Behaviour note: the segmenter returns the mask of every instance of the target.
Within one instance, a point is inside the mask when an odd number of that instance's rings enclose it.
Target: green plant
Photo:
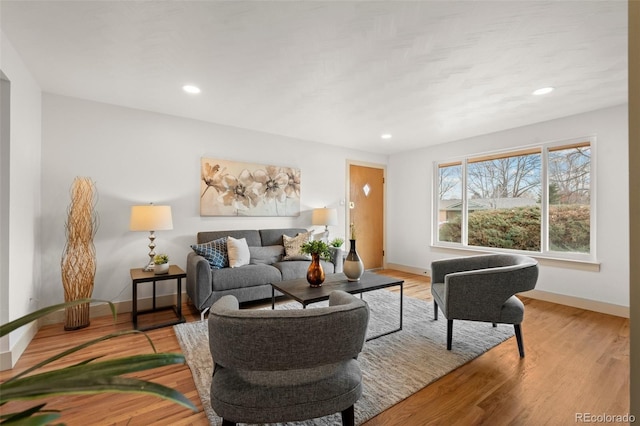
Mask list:
[[[335,238],[328,244],[332,247],[339,248],[343,246],[344,240],[345,239],[338,237]]]
[[[169,261],[169,256],[166,254],[158,254],[154,256],[154,264],[158,265],[168,263]]]
[[[301,252],[305,254],[318,254],[321,258],[326,259],[330,259],[329,245],[323,241],[319,240],[309,241],[304,243],[301,247]]]
[[[57,395],[74,394],[94,394],[110,392],[140,393],[153,395],[166,399],[195,411],[196,407],[180,392],[159,384],[130,377],[123,377],[123,375],[173,364],[183,364],[185,360],[183,354],[167,353],[157,353],[152,341],[146,334],[136,330],[128,330],[110,334],[70,348],[35,365],[12,377],[0,384],[0,406],[3,406],[0,423],[16,425],[46,425],[60,417],[60,411],[44,408],[46,404],[39,404],[25,410],[11,413],[4,405],[10,401],[23,400],[33,400]],[[145,336],[154,353],[97,361],[99,357],[91,358],[69,366],[39,373],[35,371],[59,359],[100,342],[128,334],[141,334]],[[46,307],[0,326],[0,338],[17,329],[50,313],[66,308],[97,301],[92,299],[82,299]],[[116,315],[115,307],[111,302],[107,302],[110,306],[115,321]]]

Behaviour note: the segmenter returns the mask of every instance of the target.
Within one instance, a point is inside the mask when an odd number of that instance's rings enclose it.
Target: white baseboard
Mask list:
[[[405,265],[398,264],[392,263],[387,263],[386,268],[396,270],[403,272],[412,273],[418,275],[426,276],[430,276],[431,272],[430,269],[426,268],[413,267]]]
[[[522,296],[528,297],[533,299],[546,301],[559,304],[578,308],[616,316],[626,318],[630,318],[630,308],[625,306],[619,305],[571,296],[554,293],[535,289],[527,292],[521,293]]]
[[[626,318],[630,317],[630,308],[625,306],[619,305],[571,296],[559,294],[535,289],[528,292],[522,293],[522,295],[530,298],[588,310]],[[386,268],[424,276],[430,276],[431,272],[429,269],[389,263]]]
[[[105,303],[94,305],[90,306],[90,318],[100,317],[111,315],[111,310],[109,304]],[[41,325],[55,324],[64,322],[64,310],[60,310],[49,315],[41,320]],[[176,298],[175,293],[171,295],[156,296],[156,306],[158,307],[171,305],[176,303]],[[120,302],[112,302],[115,306],[118,315],[130,313],[132,310],[132,301],[122,301]],[[152,297],[147,298],[142,298],[138,299],[138,311],[152,308]],[[187,297],[187,294],[183,292],[182,297],[183,304]]]
[[[13,347],[8,351],[0,353],[0,371],[8,370],[13,368],[26,349],[29,344],[36,334],[39,328],[37,322],[33,322],[25,326],[26,330],[21,336]]]

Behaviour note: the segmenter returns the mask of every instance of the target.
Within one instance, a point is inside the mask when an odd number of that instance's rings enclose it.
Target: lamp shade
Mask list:
[[[169,230],[173,229],[171,207],[166,205],[140,205],[140,206],[131,206],[130,229],[132,231],[146,231]]]
[[[337,209],[326,208],[318,208],[313,210],[312,215],[312,225],[321,225],[325,226],[334,225],[335,227],[338,223]]]

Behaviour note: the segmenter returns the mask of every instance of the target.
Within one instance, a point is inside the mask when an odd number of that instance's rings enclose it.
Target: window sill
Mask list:
[[[516,253],[526,255],[539,261],[540,265],[580,270],[594,272],[600,272],[600,262],[587,260],[572,259],[555,257],[538,253],[533,253],[518,251],[481,248],[460,247],[444,245],[433,245],[429,246],[437,251],[470,255],[479,254],[502,253]]]

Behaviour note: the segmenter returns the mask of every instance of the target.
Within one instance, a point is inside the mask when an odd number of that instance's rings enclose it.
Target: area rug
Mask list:
[[[405,296],[403,310],[403,330],[366,342],[363,350],[358,359],[363,373],[363,395],[355,405],[355,420],[357,425],[361,424],[510,337],[514,334],[513,326],[501,324],[494,328],[490,323],[454,321],[453,346],[451,351],[446,351],[446,319],[441,315],[438,321],[433,321],[433,304],[417,299]],[[205,411],[211,425],[222,425],[222,420],[212,410],[209,397],[212,369],[212,360],[209,352],[207,322],[200,321],[173,326],[191,372]],[[374,336],[386,331],[398,328],[399,320],[399,294],[385,290],[364,293],[364,299],[369,305],[371,311],[368,336]],[[291,426],[341,425],[340,414],[336,414],[303,422],[286,423]],[[296,301],[276,306],[277,309],[298,309],[302,306]],[[326,302],[311,305],[307,308],[326,306]]]

